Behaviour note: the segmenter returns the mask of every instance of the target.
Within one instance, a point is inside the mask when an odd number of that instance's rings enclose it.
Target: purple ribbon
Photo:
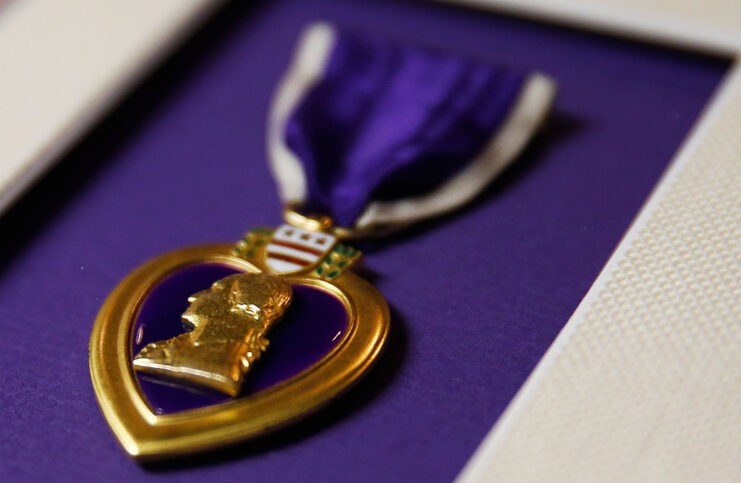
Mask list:
[[[302,165],[306,181],[305,212],[330,214],[340,225],[351,226],[371,200],[391,200],[427,193],[457,173],[480,152],[493,137],[515,102],[527,76],[520,72],[457,55],[337,30],[321,78],[307,91],[285,122],[284,141]]]

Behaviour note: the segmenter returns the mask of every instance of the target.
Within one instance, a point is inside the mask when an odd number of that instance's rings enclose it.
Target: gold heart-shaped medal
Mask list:
[[[366,372],[380,353],[389,331],[389,308],[378,290],[347,269],[359,258],[360,252],[339,243],[332,234],[284,224],[276,230],[252,230],[235,246],[220,244],[184,248],[155,258],[132,272],[114,289],[99,312],[90,341],[90,370],[97,398],[108,423],[127,453],[140,461],[188,454],[242,441],[270,432],[319,409],[351,386]]]

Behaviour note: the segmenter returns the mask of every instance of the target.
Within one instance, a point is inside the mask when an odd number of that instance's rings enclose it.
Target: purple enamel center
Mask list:
[[[318,289],[303,285],[293,285],[294,297],[289,310],[285,317],[277,323],[268,335],[270,346],[247,376],[242,397],[256,393],[298,374],[318,361],[333,349],[341,339],[347,327],[347,314],[343,305],[337,298]],[[180,316],[188,306],[187,298],[194,293],[209,288],[213,282],[240,271],[222,264],[206,263],[185,268],[169,276],[153,289],[143,303],[133,329],[132,354],[138,353],[141,348],[148,343],[169,338],[185,332]],[[186,387],[136,373],[145,399],[157,414],[167,414],[221,403],[233,398],[214,392]]]

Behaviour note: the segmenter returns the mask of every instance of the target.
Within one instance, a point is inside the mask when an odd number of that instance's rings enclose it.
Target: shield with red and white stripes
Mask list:
[[[336,241],[335,237],[326,233],[306,230],[285,224],[276,229],[265,249],[266,262],[270,269],[276,274],[284,274],[302,271],[313,266],[329,253]]]

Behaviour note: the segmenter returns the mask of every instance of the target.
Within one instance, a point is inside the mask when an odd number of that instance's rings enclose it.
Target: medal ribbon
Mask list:
[[[391,229],[454,210],[474,198],[518,155],[546,116],[555,92],[554,82],[542,75],[525,73],[456,55],[337,30],[325,24],[316,24],[303,34],[293,61],[278,90],[272,106],[268,129],[268,145],[271,165],[283,202],[300,206],[304,212],[330,215],[339,224],[364,233]]]

